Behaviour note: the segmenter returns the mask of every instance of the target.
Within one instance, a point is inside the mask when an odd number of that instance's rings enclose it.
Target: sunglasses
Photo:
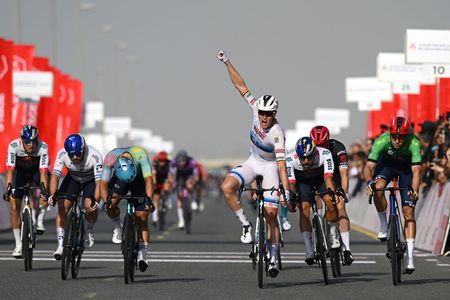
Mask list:
[[[300,161],[304,162],[305,161],[311,161],[312,160],[314,156],[311,156],[307,157],[300,157]]]
[[[83,153],[81,150],[80,152],[68,153],[69,158],[73,159],[73,158],[77,157],[75,158],[80,158],[83,154]]]
[[[259,110],[258,113],[258,114],[262,116],[266,116],[271,117],[269,116],[274,116],[275,113],[271,111],[263,111]]]
[[[391,134],[391,138],[394,140],[405,140],[406,136],[407,135],[395,134]]]
[[[26,145],[30,145],[37,142],[37,141],[36,139],[30,140],[22,139],[22,142]]]

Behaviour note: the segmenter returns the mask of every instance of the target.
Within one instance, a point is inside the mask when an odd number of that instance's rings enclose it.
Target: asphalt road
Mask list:
[[[206,199],[206,210],[194,216],[192,235],[176,228],[176,213],[174,209],[169,212],[168,229],[162,233],[151,226],[151,245],[149,250],[150,266],[145,273],[137,272],[136,282],[125,286],[123,279],[123,264],[119,245],[111,244],[112,224],[102,211],[95,228],[96,245],[85,251],[78,278],[62,281],[60,275],[60,263],[53,260],[52,253],[56,247],[56,235],[53,223],[46,223],[47,231],[37,242],[33,271],[25,272],[22,260],[12,259],[13,236],[11,231],[0,232],[0,299],[118,299],[142,297],[156,299],[294,299],[302,298],[317,299],[333,298],[354,299],[450,299],[450,257],[438,257],[428,253],[416,252],[416,273],[404,276],[404,282],[399,286],[392,286],[389,262],[385,256],[385,245],[369,236],[355,230],[351,232],[351,247],[356,261],[352,266],[343,268],[343,277],[332,279],[329,285],[323,285],[321,272],[317,265],[309,266],[304,263],[304,248],[297,225],[298,218],[295,214],[290,216],[293,226],[292,230],[285,233],[285,246],[282,250],[283,269],[277,278],[265,277],[263,290],[257,287],[257,274],[253,271],[248,256],[251,247],[240,243],[240,225],[222,199]],[[254,212],[246,205],[246,213],[254,220]]]

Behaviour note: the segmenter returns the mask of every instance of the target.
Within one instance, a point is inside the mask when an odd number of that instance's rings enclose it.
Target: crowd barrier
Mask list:
[[[0,201],[0,231],[2,231],[7,230],[11,228],[10,217],[10,206],[8,202],[4,202],[2,198]],[[56,213],[57,211],[57,207],[53,207],[46,213],[45,218],[45,220],[50,220],[55,219]],[[6,186],[5,181],[5,177],[4,175],[0,175],[0,197],[2,197],[5,192],[5,188]]]
[[[415,244],[416,248],[434,253],[438,255],[444,255],[446,245],[448,245],[449,233],[450,226],[449,222],[450,208],[450,182],[443,185],[433,184],[429,191],[425,195],[420,193],[415,212],[417,228]],[[352,197],[347,206],[347,212],[350,219],[351,223],[363,228],[376,234],[379,229],[379,219],[374,204],[369,205],[367,196],[365,192],[365,184],[355,197]],[[350,182],[350,191],[355,186],[356,180],[351,179]],[[389,212],[389,207],[386,211]]]

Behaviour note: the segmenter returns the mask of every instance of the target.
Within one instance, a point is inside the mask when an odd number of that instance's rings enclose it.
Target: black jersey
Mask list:
[[[163,184],[167,178],[170,169],[169,165],[169,161],[163,166],[161,166],[158,160],[153,160],[153,172],[157,173],[156,174],[156,183],[159,184]]]
[[[333,177],[334,181],[338,186],[342,186],[341,182],[340,169],[343,168],[348,168],[348,161],[346,149],[344,145],[344,144],[337,140],[333,139],[329,139],[329,141],[327,145],[322,147],[329,149],[332,154],[334,165],[335,166],[334,171]]]

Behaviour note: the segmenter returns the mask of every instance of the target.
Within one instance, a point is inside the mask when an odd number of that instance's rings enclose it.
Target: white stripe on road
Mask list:
[[[247,259],[248,260],[232,260],[210,259],[150,259],[147,261],[156,263],[159,262],[171,262],[194,263],[251,263],[251,261]],[[95,258],[84,258],[83,256],[82,261],[101,262],[123,262],[123,259],[117,259],[109,258],[105,259]],[[283,260],[282,263],[285,264],[305,264],[304,260]],[[33,261],[52,261],[60,263],[53,258],[45,258],[38,257],[34,258],[33,257]],[[376,264],[376,261],[354,261],[353,264]],[[6,257],[0,257],[0,261],[17,261],[18,259]]]

